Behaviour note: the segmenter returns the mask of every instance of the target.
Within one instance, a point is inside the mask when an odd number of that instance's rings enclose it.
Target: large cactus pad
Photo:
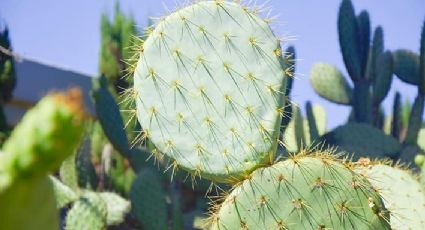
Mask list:
[[[217,181],[226,181],[238,178],[271,159],[277,145],[278,128],[283,109],[286,75],[283,66],[279,39],[274,35],[266,21],[258,17],[247,8],[234,2],[218,1],[202,1],[177,11],[161,20],[145,42],[135,72],[134,81],[137,109],[137,116],[144,130],[145,135],[155,144],[156,148],[174,160],[174,164],[188,170]]]
[[[221,205],[218,211],[212,218],[213,225],[212,229],[289,229],[293,230],[318,229],[389,229],[387,212],[379,195],[373,189],[366,179],[355,173],[344,165],[333,160],[327,155],[322,156],[296,156],[291,159],[277,163],[267,168],[256,169],[250,178],[244,181],[234,189]]]
[[[382,164],[377,164],[364,167],[360,167],[357,171],[365,175],[373,186],[379,191],[384,201],[385,205],[391,213],[391,227],[395,230],[400,230],[421,229],[425,224],[425,197],[422,189],[419,183],[408,171]]]

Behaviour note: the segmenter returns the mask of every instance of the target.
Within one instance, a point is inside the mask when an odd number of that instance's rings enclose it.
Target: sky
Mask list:
[[[98,58],[100,42],[100,19],[103,12],[112,15],[115,0],[0,0],[0,21],[8,25],[14,51],[24,57],[34,59],[38,61],[94,76],[98,76]],[[337,32],[337,17],[340,0],[315,1],[311,0],[271,0],[265,1],[257,0],[258,4],[266,2],[272,10],[272,15],[277,15],[277,21],[273,26],[277,34],[292,38],[283,45],[294,45],[297,52],[297,73],[292,98],[304,111],[304,103],[309,100],[325,107],[328,115],[328,127],[332,128],[345,122],[349,112],[349,107],[332,104],[321,98],[314,92],[309,83],[309,74],[314,63],[325,62],[335,65],[347,76],[340,51]],[[421,28],[425,18],[425,0],[352,0],[357,14],[362,10],[367,10],[370,15],[372,28],[381,25],[384,29],[385,48],[391,50],[406,48],[418,52]],[[166,14],[169,9],[174,9],[182,0],[120,0],[120,6],[123,11],[134,16],[141,30],[146,24],[149,17],[157,17]],[[407,85],[394,78],[391,92],[384,102],[384,107],[388,113],[392,104],[394,91],[400,91],[404,97],[412,101],[416,93],[416,87]]]

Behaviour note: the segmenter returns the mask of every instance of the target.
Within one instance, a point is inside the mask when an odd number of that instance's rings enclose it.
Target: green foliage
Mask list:
[[[338,127],[332,131],[322,136],[321,141],[328,145],[336,147],[339,151],[343,151],[354,154],[356,158],[363,156],[366,156],[374,158],[393,157],[397,156],[401,149],[401,145],[396,139],[391,136],[387,135],[378,129],[366,124],[354,123],[350,123]]]
[[[7,102],[12,98],[12,92],[16,85],[16,74],[13,57],[10,56],[0,51],[0,95],[0,104]],[[11,43],[9,37],[9,32],[8,28],[0,29],[0,46],[6,49],[11,50]]]
[[[264,168],[256,169],[249,178],[238,184],[219,207],[218,212],[212,216],[212,229],[292,229],[296,230],[315,229],[391,229],[387,222],[387,212],[379,195],[374,190],[367,180],[352,171],[342,164],[325,154],[323,155],[318,154],[318,156],[306,156],[300,155]]]
[[[390,214],[391,229],[421,229],[425,221],[425,212],[423,211],[425,204],[425,197],[420,184],[408,171],[398,168],[392,167],[388,165],[378,163],[364,167],[360,167],[355,170],[365,176],[376,190],[381,195],[382,199]]]
[[[136,179],[133,184],[130,193],[130,198],[132,205],[131,213],[144,227],[145,229],[166,230],[168,229],[167,222],[167,210],[165,197],[165,193],[162,187],[160,178],[154,170],[150,168],[145,168],[139,172]]]
[[[322,97],[332,102],[339,104],[348,105],[352,104],[352,100],[353,94],[351,87],[342,74],[338,69],[331,65],[323,63],[318,63],[313,66],[311,73],[310,81],[315,91]]]
[[[285,104],[284,95],[287,75],[283,69],[282,52],[278,39],[273,33],[268,23],[237,3],[225,1],[201,1],[178,11],[160,21],[145,42],[134,76],[134,91],[137,96],[136,107],[138,119],[146,134],[158,150],[166,155],[178,167],[218,182],[230,182],[238,180],[257,167],[272,161],[276,149],[282,110]],[[214,34],[223,34],[223,28],[227,28],[221,40],[214,39]],[[224,60],[220,54],[227,54]]]
[[[395,95],[394,99],[393,108],[392,120],[391,129],[391,135],[398,140],[400,140],[400,135],[402,127],[402,123],[401,116],[402,116],[401,111],[401,96],[399,92],[398,91]]]
[[[3,109],[4,104],[9,101],[12,97],[12,92],[16,85],[16,74],[13,57],[12,57],[7,54],[0,52],[0,132],[6,132],[8,129],[8,127],[5,115]],[[11,43],[9,38],[9,34],[8,27],[2,29],[0,25],[0,46],[6,49],[11,50]],[[0,140],[0,144],[2,143]]]
[[[100,59],[99,63],[100,73],[106,77],[110,83],[112,83],[115,87],[116,92],[121,92],[128,87],[129,83],[123,78],[127,73],[128,67],[126,63],[121,60],[129,60],[131,57],[131,46],[133,37],[137,35],[134,18],[130,17],[126,17],[120,10],[117,1],[115,9],[113,21],[109,20],[107,15],[102,15],[101,22],[101,44]]]

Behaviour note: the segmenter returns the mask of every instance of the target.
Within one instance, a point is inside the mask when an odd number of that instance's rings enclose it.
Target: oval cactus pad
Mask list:
[[[270,161],[276,149],[280,122],[284,103],[284,92],[286,85],[286,76],[281,55],[280,40],[274,35],[267,22],[245,7],[237,3],[222,1],[202,1],[177,11],[159,21],[146,40],[135,71],[134,82],[138,119],[143,128],[145,135],[149,137],[159,151],[163,153],[181,168],[219,182],[228,182],[242,177],[259,166]]]

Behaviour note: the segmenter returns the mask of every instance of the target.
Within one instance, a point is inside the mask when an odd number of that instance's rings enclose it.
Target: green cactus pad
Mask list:
[[[308,126],[304,127],[309,129],[304,133],[309,134],[309,138],[306,137],[306,139],[310,139],[310,143],[314,143],[318,141],[319,136],[320,136],[326,133],[327,127],[327,117],[326,112],[324,108],[318,104],[313,105],[312,107],[310,103],[306,103],[306,113],[308,122]]]
[[[420,148],[424,151],[425,151],[425,127],[422,127],[419,132],[418,137],[417,143]]]
[[[360,38],[359,27],[355,14],[353,6],[350,0],[343,0],[341,4],[339,9],[338,20],[338,27],[339,41],[344,62],[347,68],[347,70],[351,78],[355,81],[362,77],[362,63],[363,65],[362,57],[364,51],[362,48],[361,42],[367,42]],[[362,31],[361,35],[364,35],[364,31]],[[367,28],[361,28],[362,30]],[[363,23],[361,26],[364,27]]]
[[[401,145],[396,139],[391,136],[387,135],[382,131],[367,124],[355,123],[350,123],[339,127],[321,137],[323,143],[336,147],[340,151],[344,151],[348,153],[353,153],[356,157],[363,156],[368,156],[376,158],[381,157],[391,157],[396,155],[401,149]]]
[[[404,82],[409,84],[418,85],[419,83],[419,56],[415,53],[411,51],[402,49],[394,51],[393,53],[394,65],[394,72],[398,78]]]
[[[319,63],[314,65],[311,71],[310,81],[313,87],[317,94],[326,99],[332,102],[345,105],[350,105],[352,102],[353,93],[351,87],[341,72],[335,67],[331,65],[324,63]]]
[[[357,22],[359,34],[359,49],[360,47],[359,55],[361,63],[362,75],[364,75],[366,71],[367,67],[369,53],[370,39],[370,20],[368,11],[362,10],[357,17]]]
[[[59,229],[59,217],[55,202],[55,198],[51,183],[46,177],[42,177],[27,181],[18,181],[16,182],[5,190],[2,190],[2,185],[0,180],[0,230],[32,230],[36,229],[51,230],[55,230]],[[0,177],[2,172],[0,168]]]
[[[376,105],[380,105],[387,95],[391,87],[393,71],[393,59],[391,53],[392,52],[387,51],[387,52],[380,54],[377,58],[376,63],[376,67],[375,71],[376,73],[375,78],[373,84],[373,103]]]
[[[67,205],[72,202],[77,201],[78,197],[77,193],[75,192],[69,187],[64,184],[59,180],[53,176],[49,176],[49,178],[53,186],[54,195],[56,200],[56,205],[58,209],[64,208]]]
[[[114,98],[110,92],[108,88],[107,81],[105,77],[101,77],[95,80],[94,84],[93,95],[97,115],[100,123],[105,134],[115,149],[125,156],[129,153],[130,147],[128,141],[127,135],[124,128],[124,123],[120,113],[120,110]]]
[[[3,146],[3,150],[6,154],[0,163],[0,167],[8,174],[9,179],[27,179],[45,175],[49,172],[58,169],[62,161],[70,155],[74,151],[80,140],[83,132],[83,113],[81,93],[78,89],[74,89],[65,94],[56,93],[45,97],[32,109],[26,113],[22,120],[16,127],[9,138]]]
[[[131,208],[130,202],[126,200],[118,195],[114,193],[106,192],[98,193],[98,194],[102,199],[105,202],[107,210],[106,223],[108,225],[116,225],[122,223],[125,219],[125,215],[130,212],[130,208]]]
[[[165,197],[165,193],[163,189],[161,184],[161,180],[157,173],[151,168],[146,168],[139,172],[136,179],[133,183],[129,196],[132,204],[131,211],[132,215],[143,225],[144,229],[166,230],[168,229],[167,222],[167,209]]]
[[[217,1],[201,1],[173,13],[160,21],[145,42],[135,71],[134,82],[138,119],[146,134],[159,150],[173,160],[175,165],[194,173],[219,182],[231,182],[239,179],[260,165],[267,163],[272,159],[276,149],[282,112],[285,101],[284,96],[287,75],[283,68],[282,53],[279,40],[272,32],[266,20],[261,19],[247,8],[235,2],[215,0]]]
[[[298,107],[293,106],[293,111],[290,123],[288,125],[285,130],[284,136],[283,136],[285,148],[290,152],[294,153],[299,151],[308,145],[306,141],[305,134],[305,123],[300,110]]]
[[[250,178],[239,183],[219,207],[218,211],[211,217],[212,229],[228,230],[249,229],[289,229],[293,230],[342,229],[389,229],[387,212],[378,193],[375,192],[367,180],[336,161],[327,155],[317,156],[296,156],[283,162],[279,162],[267,168],[260,168],[253,172]]]
[[[65,230],[104,230],[106,227],[107,210],[107,206],[103,200],[98,194],[91,192],[86,192],[81,196],[79,200],[75,202],[73,206],[68,213],[66,219],[66,223]]]
[[[401,230],[422,229],[425,225],[425,195],[419,183],[408,171],[382,164],[377,164],[375,165],[369,165],[365,167],[360,167],[355,170],[365,176],[382,197],[384,203],[391,215],[390,218],[391,228],[397,230]]]
[[[420,42],[420,51],[419,70],[419,92],[424,98],[425,96],[425,20],[422,25],[421,39]]]

